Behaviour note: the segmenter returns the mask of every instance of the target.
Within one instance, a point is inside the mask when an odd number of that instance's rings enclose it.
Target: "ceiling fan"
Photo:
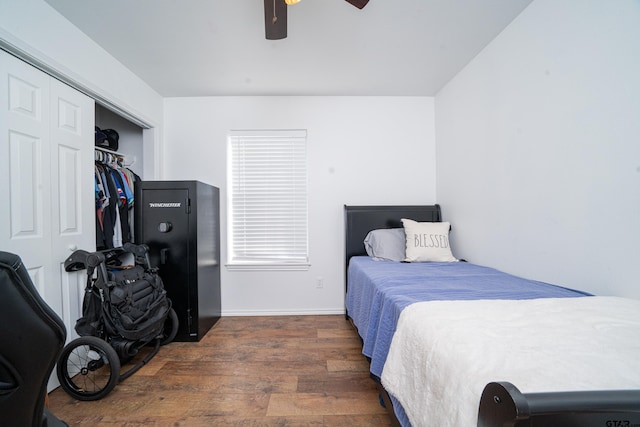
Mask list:
[[[283,39],[287,37],[287,5],[297,3],[301,0],[264,0],[265,20],[265,29],[266,39],[273,40]],[[360,9],[362,9],[367,4],[369,0],[346,0],[347,2]]]

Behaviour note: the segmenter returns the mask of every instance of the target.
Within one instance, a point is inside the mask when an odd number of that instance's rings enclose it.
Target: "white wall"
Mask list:
[[[640,2],[636,0],[535,0],[521,15],[436,96],[437,193],[445,218],[453,222],[452,244],[458,256],[520,275],[582,289],[596,293],[640,297],[640,77]]]
[[[163,115],[163,108],[162,98],[145,83],[42,0],[0,0],[0,39],[4,44],[13,45],[37,59],[46,63],[71,79],[93,91],[110,103],[151,126],[161,128]],[[159,134],[153,143],[160,144]]]
[[[433,98],[421,97],[211,97],[207,98],[171,98],[165,100],[165,179],[196,179],[221,188],[222,216],[222,263],[226,262],[226,164],[227,132],[232,129],[308,129],[309,184],[310,270],[305,272],[230,272],[222,267],[222,310],[224,315],[310,313],[342,313],[344,305],[344,261],[343,204],[435,204],[435,147],[433,123]],[[324,278],[324,289],[316,289],[316,277]]]

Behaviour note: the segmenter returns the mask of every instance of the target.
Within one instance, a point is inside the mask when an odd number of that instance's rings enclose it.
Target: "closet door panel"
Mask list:
[[[52,199],[52,250],[58,284],[50,297],[58,306],[58,311],[67,325],[74,325],[81,312],[81,303],[86,275],[85,270],[68,274],[64,269],[64,261],[75,249],[95,250],[95,225],[92,207],[94,206],[93,177],[94,101],[83,94],[56,80],[51,80],[51,121],[52,163],[55,172],[52,176],[52,185],[56,188],[55,195]],[[76,336],[75,331],[68,327],[69,340]]]
[[[79,184],[80,178],[79,173],[81,169],[81,153],[77,150],[64,146],[58,146],[58,162],[59,212],[59,236],[76,236],[82,232],[82,228],[81,219],[82,215],[81,202],[81,187]]]
[[[11,239],[22,239],[41,238],[45,234],[43,209],[44,205],[42,186],[43,182],[43,173],[48,169],[43,164],[42,157],[43,146],[41,138],[31,135],[27,135],[9,130],[9,156],[8,185],[9,195]]]
[[[37,288],[44,298],[49,279],[54,275],[51,259],[51,227],[50,223],[51,205],[50,177],[51,173],[49,134],[49,125],[50,77],[23,62],[4,52],[0,52],[0,100],[4,100],[0,106],[0,135],[5,135],[0,140],[0,200],[9,201],[0,204],[0,249],[18,254],[21,257]]]
[[[9,73],[7,77],[8,85],[8,110],[14,113],[21,114],[29,119],[48,125],[46,121],[43,122],[42,117],[43,110],[42,105],[42,98],[48,89],[45,89],[43,95],[42,80],[34,73],[25,76],[28,80],[11,73],[17,68],[23,68],[19,66],[7,70]]]

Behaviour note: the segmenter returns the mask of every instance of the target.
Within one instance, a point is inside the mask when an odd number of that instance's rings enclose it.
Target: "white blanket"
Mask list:
[[[508,301],[504,300],[462,301],[434,301],[413,304],[402,311],[382,375],[382,384],[403,406],[413,427],[433,426],[442,427],[448,426],[463,427],[476,425],[480,397],[485,385],[493,381],[510,381],[524,393],[551,391],[625,389],[640,389],[640,300],[612,297],[583,297]]]

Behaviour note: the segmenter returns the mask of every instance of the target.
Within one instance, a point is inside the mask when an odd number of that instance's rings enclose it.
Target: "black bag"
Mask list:
[[[79,336],[101,336],[102,316],[102,306],[103,302],[100,295],[96,289],[91,287],[86,287],[83,303],[83,316],[76,321],[75,329]]]
[[[109,272],[110,279],[108,284],[109,292],[109,303],[105,311],[108,318],[107,326],[111,335],[118,335],[130,340],[150,341],[162,333],[164,323],[170,308],[170,301],[167,297],[161,278],[157,274],[146,270],[141,266],[135,266],[127,269],[116,270]]]

